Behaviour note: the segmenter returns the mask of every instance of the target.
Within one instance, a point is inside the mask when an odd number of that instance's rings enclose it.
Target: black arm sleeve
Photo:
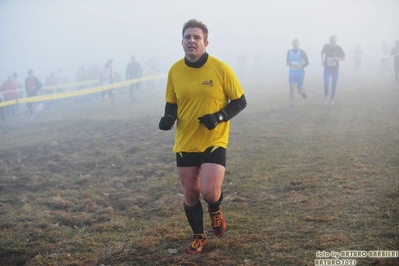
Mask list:
[[[239,99],[233,100],[229,102],[225,108],[220,111],[225,119],[222,120],[227,121],[231,119],[239,113],[247,106],[247,102],[245,97],[243,94]]]
[[[304,68],[309,65],[309,61],[306,53],[302,50],[301,51],[301,56],[305,63],[306,64],[302,65],[302,68]]]
[[[165,108],[165,114],[163,115],[167,116],[171,116],[174,119],[178,118],[177,117],[177,104],[166,103]]]
[[[346,56],[344,51],[343,50],[341,46],[340,49],[339,53],[341,53],[337,56],[345,57]]]

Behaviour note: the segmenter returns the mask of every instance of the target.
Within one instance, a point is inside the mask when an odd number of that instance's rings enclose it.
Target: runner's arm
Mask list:
[[[309,65],[309,62],[306,52],[305,53],[302,49],[301,51],[301,56],[305,63],[305,64],[302,65],[302,68],[304,68]]]
[[[247,106],[247,102],[244,94],[239,99],[233,100],[230,101],[225,108],[220,111],[223,117],[223,121],[227,121],[230,120],[239,113]]]

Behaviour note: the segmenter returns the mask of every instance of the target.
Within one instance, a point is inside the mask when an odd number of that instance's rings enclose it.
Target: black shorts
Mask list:
[[[212,163],[219,164],[223,166],[226,166],[226,149],[222,147],[218,147],[214,146],[216,147],[211,147],[205,150],[204,152],[200,153],[190,153],[184,152],[176,153],[176,159],[177,167],[199,167],[204,163]]]

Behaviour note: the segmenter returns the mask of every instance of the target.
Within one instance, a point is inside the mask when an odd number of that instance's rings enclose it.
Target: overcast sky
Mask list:
[[[165,73],[173,62],[183,57],[183,51],[181,45],[181,30],[184,22],[193,18],[203,21],[209,28],[209,41],[208,52],[231,64],[235,63],[239,54],[244,53],[251,61],[256,51],[267,56],[276,56],[284,67],[285,53],[290,48],[292,39],[299,38],[311,61],[319,54],[323,45],[328,42],[329,35],[338,35],[338,42],[348,54],[355,44],[360,43],[365,47],[365,55],[378,54],[382,40],[386,41],[390,48],[399,37],[399,0],[245,0],[210,0],[194,1],[172,0],[0,0],[0,82],[16,70],[21,78],[25,78],[28,69],[33,69],[42,82],[50,73],[61,67],[69,82],[74,82],[74,74],[81,65],[97,64],[102,67],[108,58],[114,58],[114,69],[124,76],[125,69],[131,55],[135,55],[138,61],[144,66],[150,57],[156,57]]]

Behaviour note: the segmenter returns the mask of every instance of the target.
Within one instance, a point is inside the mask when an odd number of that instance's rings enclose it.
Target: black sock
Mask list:
[[[221,196],[220,196],[219,200],[214,203],[212,203],[208,201],[204,198],[204,199],[208,204],[208,208],[210,211],[211,212],[216,212],[221,208],[219,207],[223,199],[223,192],[221,192]]]
[[[203,224],[203,211],[200,199],[195,205],[191,207],[184,204],[185,213],[188,221],[192,229],[194,234],[200,234],[204,233]]]

